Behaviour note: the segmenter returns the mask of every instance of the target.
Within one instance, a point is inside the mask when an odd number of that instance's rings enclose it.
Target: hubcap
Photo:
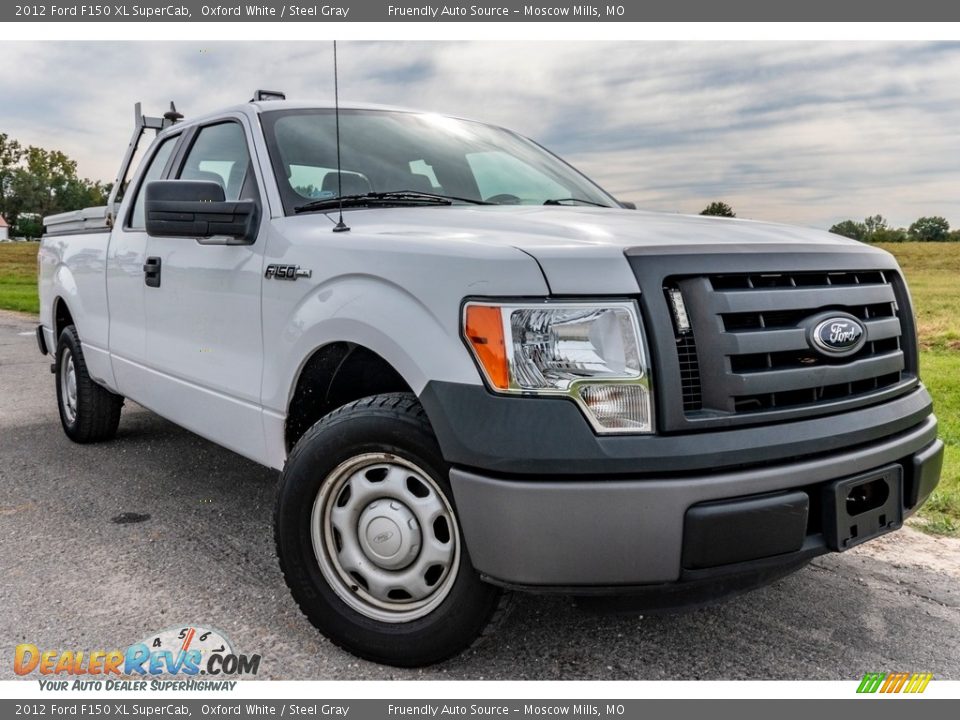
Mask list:
[[[62,402],[64,413],[69,424],[74,424],[77,414],[77,391],[76,374],[74,362],[71,351],[66,348],[61,360],[61,368],[60,377]]]
[[[361,514],[359,522],[359,537],[361,548],[368,559],[380,568],[396,570],[408,566],[416,557],[420,550],[421,538],[421,529],[413,512],[400,501],[391,499],[382,499],[371,502]]]
[[[311,529],[314,552],[325,579],[341,599],[354,610],[372,619],[391,623],[407,622],[424,616],[433,610],[446,598],[456,578],[460,560],[459,534],[452,506],[430,475],[409,460],[385,453],[368,453],[354,457],[338,466],[325,480],[314,502]]]

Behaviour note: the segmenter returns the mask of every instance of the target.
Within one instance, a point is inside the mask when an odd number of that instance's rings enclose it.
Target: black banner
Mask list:
[[[626,700],[622,699],[602,700],[459,700],[325,700],[224,700],[217,698],[198,700],[147,698],[134,700],[99,698],[82,700],[0,701],[0,718],[29,717],[41,719],[71,717],[121,718],[125,717],[168,718],[321,718],[331,720],[451,720],[455,718],[514,718],[521,720],[536,718],[594,718],[598,720],[653,720],[670,716],[703,717],[717,720],[758,718],[784,720],[807,720],[811,717],[842,717],[846,720],[899,720],[907,713],[912,720],[938,720],[956,714],[956,702],[944,700],[910,700],[909,711],[898,699],[850,700]]]
[[[638,2],[634,0],[614,0],[610,3],[582,3],[535,0],[485,0],[469,3],[418,2],[414,0],[339,0],[329,3],[260,0],[256,2],[212,2],[208,0],[143,0],[136,2],[88,3],[66,0],[57,2],[3,4],[0,8],[0,21],[37,22],[378,22],[390,21],[411,22],[750,22],[942,22],[960,19],[960,4],[931,0],[919,0],[906,4],[889,0],[834,2],[830,0],[809,0],[803,3],[773,3],[766,0],[731,0],[721,3],[704,0],[678,0],[670,3]]]

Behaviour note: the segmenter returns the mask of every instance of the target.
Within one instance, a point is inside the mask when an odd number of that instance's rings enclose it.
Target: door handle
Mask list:
[[[145,284],[150,287],[160,287],[161,281],[161,257],[147,257],[143,269],[145,276]]]

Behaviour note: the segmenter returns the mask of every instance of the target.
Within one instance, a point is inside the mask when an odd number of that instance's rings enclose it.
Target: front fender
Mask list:
[[[465,384],[478,384],[482,381],[459,336],[458,303],[442,319],[409,291],[383,278],[360,275],[350,275],[332,279],[317,286],[299,302],[281,331],[275,335],[266,353],[263,393],[265,408],[282,413],[286,412],[302,368],[317,350],[333,342],[350,342],[366,347],[384,359],[400,374],[415,393],[419,394],[431,379],[443,378]]]

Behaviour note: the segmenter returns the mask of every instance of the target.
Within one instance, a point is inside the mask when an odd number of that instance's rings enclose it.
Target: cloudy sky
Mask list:
[[[651,210],[697,212],[710,200],[725,199],[742,216],[828,228],[836,220],[882,213],[895,225],[907,225],[920,215],[941,214],[960,227],[960,44],[816,43],[492,43],[382,42],[340,44],[341,98],[426,109],[471,117],[511,127],[560,153],[617,196]],[[25,143],[60,149],[78,161],[81,176],[112,181],[131,130],[133,102],[141,100],[148,114],[159,114],[172,98],[187,116],[249,99],[256,87],[285,90],[290,98],[332,98],[331,44],[266,41],[257,43],[32,43],[0,42],[0,130]]]

